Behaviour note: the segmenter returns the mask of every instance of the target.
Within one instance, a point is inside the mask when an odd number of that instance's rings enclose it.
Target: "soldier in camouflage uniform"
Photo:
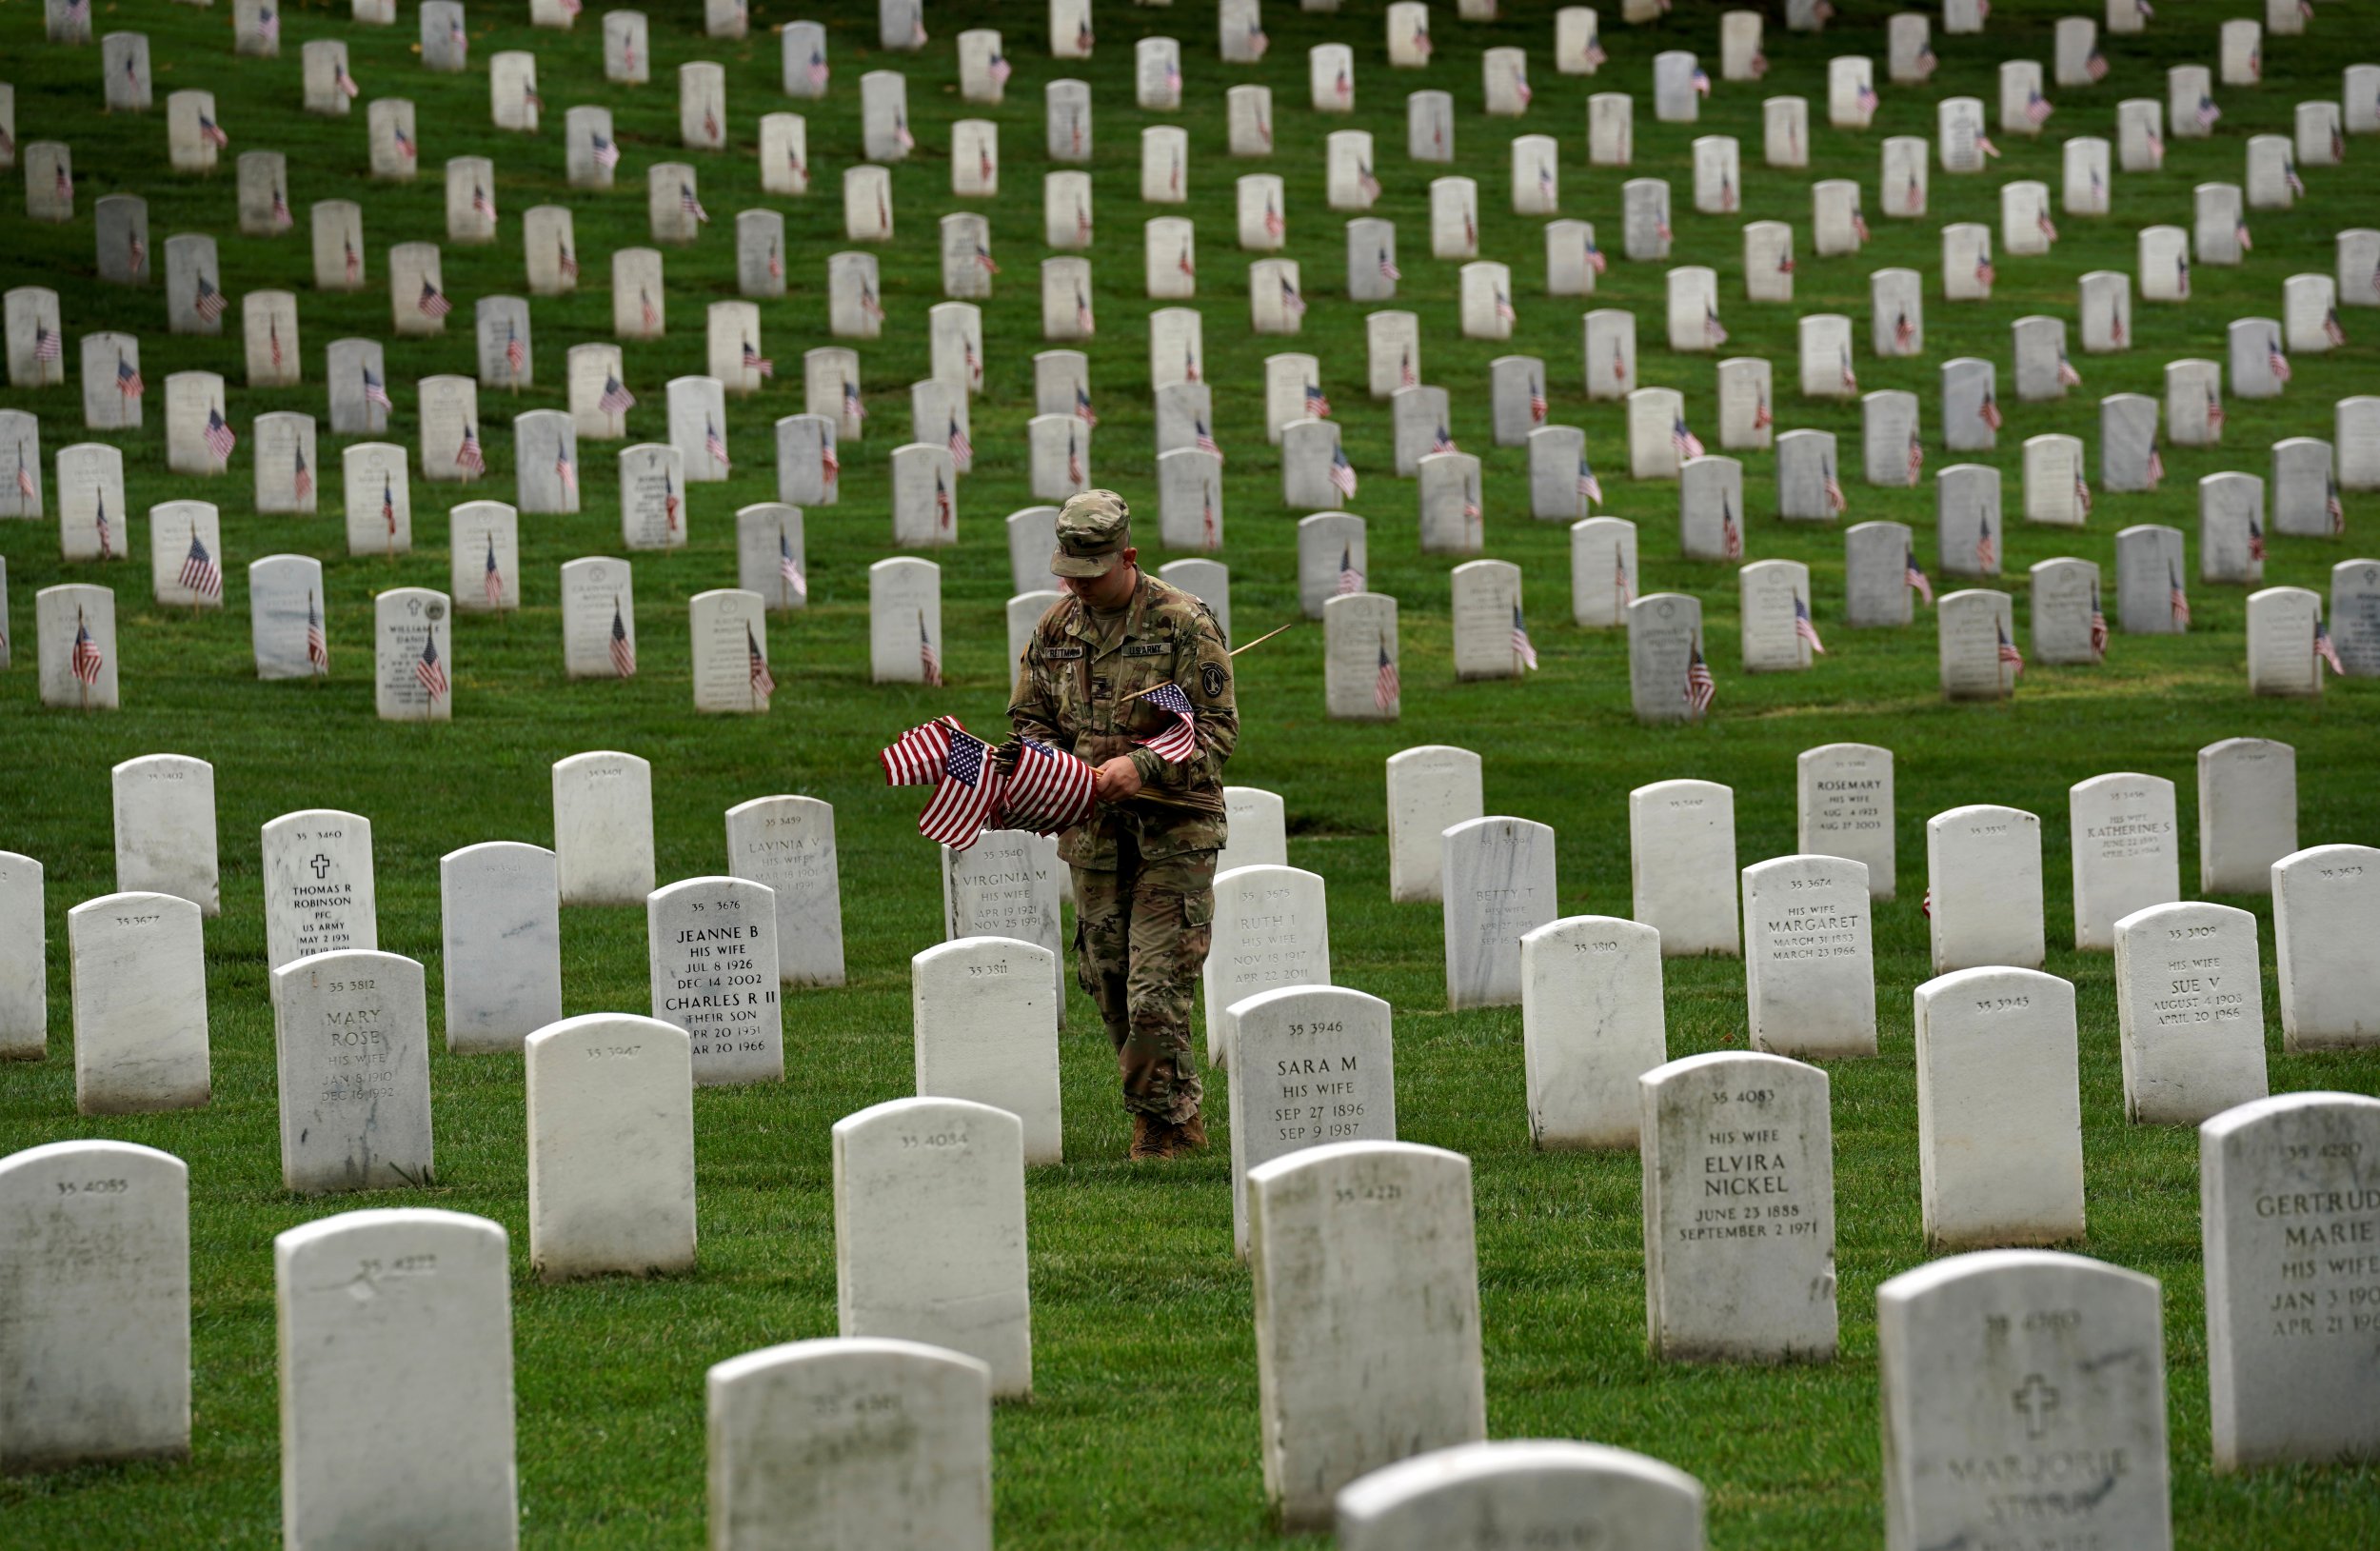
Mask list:
[[[1068,499],[1057,521],[1058,550],[1050,564],[1069,594],[1042,616],[1022,654],[1009,712],[1017,735],[1072,752],[1097,768],[1099,807],[1090,821],[1063,836],[1060,854],[1073,867],[1079,982],[1096,1003],[1118,1054],[1124,1104],[1135,1123],[1131,1158],[1163,1158],[1206,1144],[1191,1036],[1191,1010],[1210,944],[1216,859],[1226,833],[1221,772],[1239,736],[1231,666],[1220,627],[1204,602],[1138,567],[1126,503],[1113,491],[1090,490]],[[1196,715],[1196,747],[1185,760],[1171,763],[1141,744],[1174,725],[1173,716],[1133,693],[1169,682],[1182,689]]]

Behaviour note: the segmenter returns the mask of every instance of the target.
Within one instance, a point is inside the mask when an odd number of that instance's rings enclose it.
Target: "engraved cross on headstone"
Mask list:
[[[2039,1373],[2028,1374],[2023,1385],[2012,1396],[2015,1407],[2026,1414],[2028,1437],[2038,1438],[2047,1430],[2049,1416],[2059,1404],[2059,1391],[2048,1383]]]
[[[327,854],[318,852],[317,856],[310,860],[309,864],[319,881],[327,880],[327,875],[331,864]]]

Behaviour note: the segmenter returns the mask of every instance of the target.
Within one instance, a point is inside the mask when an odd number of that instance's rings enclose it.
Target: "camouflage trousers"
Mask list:
[[[1079,983],[1098,1006],[1117,1055],[1125,1109],[1180,1123],[1199,1111],[1202,1092],[1192,1044],[1191,1016],[1210,945],[1217,851],[1205,849],[1143,863],[1128,837],[1121,840],[1115,871],[1074,868]]]

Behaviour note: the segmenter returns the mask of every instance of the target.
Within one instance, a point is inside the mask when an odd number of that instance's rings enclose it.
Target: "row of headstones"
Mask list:
[[[1666,1466],[1539,1445],[1488,1445],[1470,1161],[1430,1146],[1361,1139],[1301,1148],[1246,1171],[1265,1488],[1287,1529],[1323,1527],[1336,1504],[1345,1545],[1440,1544],[1445,1513],[1460,1509],[1566,1532],[1605,1521],[1635,1545],[1700,1546],[1699,1489]],[[962,1101],[912,1098],[862,1110],[834,1127],[840,1339],[754,1352],[710,1371],[712,1511],[719,1544],[790,1525],[825,1544],[988,1545],[989,1402],[1031,1393],[1022,1147],[1015,1116]],[[399,1209],[334,1215],[277,1239],[287,1500],[292,1534],[509,1541],[516,1526],[507,1238],[497,1223],[441,1211]],[[1959,1462],[2121,1453],[2104,1487],[2063,1510],[2126,1545],[2170,1544],[2162,1317],[2153,1279],[2072,1255],[2004,1249],[1954,1256],[1887,1281],[1877,1292],[1888,1521],[1914,1543],[1988,1530],[2003,1489]],[[190,1406],[188,1169],[170,1154],[89,1141],[36,1147],[0,1162],[0,1223],[26,1272],[8,1290],[11,1356],[46,1380],[11,1390],[10,1468],[188,1455]],[[1717,1053],[1659,1066],[1641,1083],[1649,1327],[1661,1356],[1693,1362],[1826,1358],[1835,1350],[1832,1145],[1825,1073],[1777,1057]],[[2295,1094],[2230,1109],[2200,1128],[2213,1451],[2218,1469],[2373,1455],[2380,1431],[2350,1323],[2311,1312],[2351,1292],[2351,1275],[2303,1250],[2310,1231],[2348,1231],[2370,1185],[2359,1158],[2380,1143],[2380,1103],[2348,1094]],[[594,1014],[540,1031],[529,1046],[532,1223],[643,1235],[647,1271],[690,1261],[693,1173],[681,1033],[646,1021]],[[2004,1069],[2009,1046],[1973,1016],[1927,1026],[1918,1035]],[[583,1194],[585,1180],[625,1175],[625,1200]],[[1634,1490],[1580,1493],[1591,1465]],[[619,1215],[649,1202],[666,1208],[641,1223]],[[101,1391],[107,1406],[49,1402]],[[2285,1225],[2268,1203],[2300,1203]],[[532,1253],[548,1277],[573,1271]],[[359,1383],[384,1400],[358,1409]]]

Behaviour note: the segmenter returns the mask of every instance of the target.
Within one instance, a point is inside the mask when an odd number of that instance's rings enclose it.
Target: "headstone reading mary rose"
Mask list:
[[[642,1275],[692,1268],[695,1258],[695,1183],[689,1041],[683,1031],[665,1023],[622,1014],[592,1014],[550,1023],[528,1036],[525,1048],[528,1112],[530,1263],[545,1282],[608,1273]]]
[[[1798,1061],[1760,1053],[1713,1052],[1660,1065],[1639,1079],[1648,1338],[1655,1354],[1671,1361],[1828,1361],[1836,1351],[1835,1215],[1829,1077]]]
[[[427,1187],[433,1180],[426,1018],[422,964],[408,958],[381,952],[345,951],[307,956],[271,974],[284,1188],[303,1194],[403,1186]]]
[[[0,1391],[0,1472],[13,1475],[121,1461],[188,1459],[191,1388],[188,1168],[165,1151],[114,1141],[69,1141],[32,1146],[0,1158],[0,1244],[6,1245],[11,1274],[0,1297],[0,1369],[10,1380]]]
[[[652,892],[646,903],[652,1016],[684,1029],[692,1040],[693,1081],[704,1085],[782,1080],[784,1072],[773,897],[767,886],[738,878],[714,876],[685,879]]]
[[[135,892],[105,895],[75,906],[67,913],[76,1110],[83,1115],[144,1113],[206,1106],[211,1092],[202,914],[192,902],[167,894]]]

